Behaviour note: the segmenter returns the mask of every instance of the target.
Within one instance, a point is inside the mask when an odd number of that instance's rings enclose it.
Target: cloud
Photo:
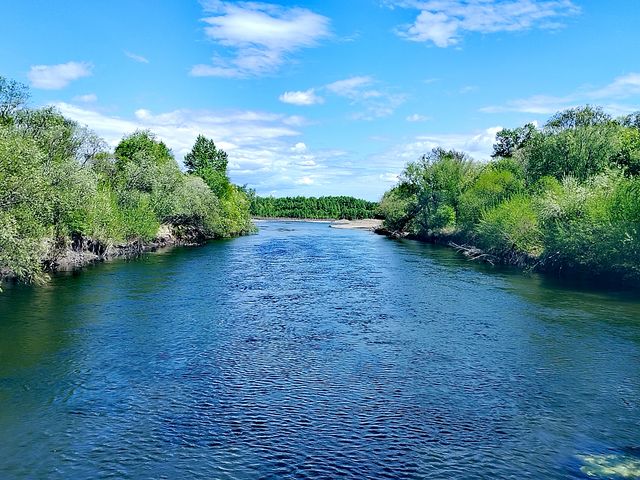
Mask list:
[[[67,63],[54,65],[33,65],[27,75],[31,83],[34,88],[53,90],[61,89],[65,87],[71,82],[80,78],[90,76],[92,67],[89,63],[81,62],[74,62],[72,61]]]
[[[632,96],[636,96],[640,95],[640,73],[629,73],[629,74],[617,77],[608,85],[600,89],[589,92],[590,96],[595,99],[602,98],[626,98]]]
[[[599,88],[587,87],[582,87],[565,96],[535,95],[526,98],[511,100],[502,105],[494,105],[481,108],[480,111],[486,113],[496,113],[513,112],[550,115],[556,112],[588,103],[597,103],[610,113],[614,115],[624,115],[639,110],[637,105],[617,103],[619,100],[640,95],[640,73],[630,73],[616,78],[609,84]]]
[[[394,184],[398,182],[399,178],[399,174],[397,173],[390,172],[386,172],[384,173],[379,175],[379,179],[384,182],[388,183],[392,183]]]
[[[148,59],[146,57],[132,53],[128,51],[125,51],[124,54],[129,58],[137,62],[146,64],[150,63]]]
[[[502,126],[493,126],[482,130],[473,132],[444,134],[432,133],[427,133],[415,136],[410,141],[392,146],[379,153],[372,156],[368,159],[368,163],[378,174],[380,178],[392,182],[394,173],[403,170],[407,163],[418,160],[421,156],[434,148],[441,147],[447,149],[453,149],[464,152],[476,159],[481,160],[489,159],[492,153],[496,133],[501,130]]]
[[[443,48],[459,44],[466,33],[488,33],[522,31],[534,28],[545,29],[559,29],[562,25],[558,19],[578,14],[581,10],[570,0],[387,0],[385,3],[392,8],[396,7],[419,10],[420,12],[413,24],[402,26],[397,31],[398,35],[411,41],[431,43],[438,47]]]
[[[324,102],[323,98],[315,94],[315,90],[313,88],[305,91],[288,91],[283,93],[279,98],[281,102],[295,105],[304,106],[319,104]]]
[[[91,93],[89,94],[80,95],[73,97],[73,101],[84,103],[93,103],[97,102],[98,98],[96,94]]]
[[[273,192],[284,195],[297,194],[319,194],[323,193],[348,194],[350,186],[344,179],[360,181],[359,170],[345,167],[349,153],[335,149],[313,149],[301,140],[302,133],[290,125],[304,123],[304,119],[275,113],[256,111],[222,111],[182,109],[157,113],[145,108],[136,110],[129,119],[106,114],[86,106],[60,102],[54,104],[62,114],[94,130],[106,140],[113,149],[122,137],[138,129],[149,129],[168,145],[179,161],[190,151],[198,133],[212,139],[229,154],[229,168],[231,179],[238,184],[247,184],[262,194]],[[364,183],[367,188],[375,187]]]
[[[149,129],[155,133],[171,147],[179,159],[190,150],[198,134],[202,134],[213,139],[231,151],[241,147],[255,147],[276,140],[299,136],[300,133],[284,123],[288,117],[279,114],[251,111],[217,111],[181,109],[168,112],[155,114],[148,109],[139,109],[135,111],[134,118],[128,119],[106,115],[97,111],[59,101],[53,104],[66,116],[88,126],[104,137],[111,146],[115,146],[123,136],[138,129]]]
[[[312,178],[308,176],[305,176],[295,181],[295,184],[300,185],[311,185],[315,183],[313,179]]]
[[[374,88],[378,82],[372,76],[353,76],[321,86],[309,89],[305,91],[298,91],[284,92],[279,98],[281,102],[299,105],[311,105],[324,103],[325,99],[316,94],[318,90],[325,96],[331,95],[348,99],[351,105],[358,106],[361,110],[352,114],[350,118],[361,120],[371,120],[391,115],[406,99],[405,95],[394,93],[385,88]]]
[[[411,154],[415,160],[422,154],[434,148],[439,147],[462,151],[477,159],[488,159],[492,153],[496,134],[503,128],[500,126],[493,126],[478,132],[463,134],[443,134],[421,135],[416,137],[414,142],[405,146],[404,151],[404,155]]]
[[[423,122],[429,120],[429,117],[419,114],[415,113],[406,117],[406,121],[411,122]]]
[[[362,96],[362,88],[371,85],[373,82],[373,78],[369,76],[355,76],[328,84],[324,88],[337,95],[355,99]]]
[[[295,144],[291,149],[292,152],[301,153],[305,152],[307,149],[307,147],[305,143],[299,142]]]
[[[205,11],[212,14],[204,19],[206,36],[222,48],[225,55],[215,55],[212,64],[200,64],[193,67],[191,71],[192,76],[243,77],[257,76],[273,73],[288,61],[290,56],[299,50],[316,46],[323,39],[330,35],[330,19],[303,8],[288,8],[272,4],[257,2],[233,2],[216,0],[205,3]]]

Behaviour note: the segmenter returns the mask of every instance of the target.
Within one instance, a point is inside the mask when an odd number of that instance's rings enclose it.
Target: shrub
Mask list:
[[[537,216],[532,198],[526,195],[521,194],[515,196],[484,213],[475,231],[479,246],[495,254],[507,255],[514,252],[530,254],[535,256],[540,254],[542,250],[541,232]]]

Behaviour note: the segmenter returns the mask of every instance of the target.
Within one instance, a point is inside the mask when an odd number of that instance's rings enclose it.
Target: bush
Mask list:
[[[512,170],[501,169],[498,165],[491,164],[485,168],[472,185],[472,186],[461,195],[459,208],[460,212],[460,227],[470,231],[486,211],[497,206],[501,202],[506,200],[524,189],[524,183],[523,179],[516,176]]]
[[[541,205],[541,218],[544,229],[545,260],[549,265],[559,269],[567,267],[576,270],[588,271],[594,274],[616,272],[627,276],[640,277],[640,206],[640,185],[637,179],[625,179],[620,172],[613,170],[596,177],[585,183],[580,183],[571,178],[564,179],[561,189],[548,193],[543,199]]]
[[[506,255],[513,253],[523,253],[534,256],[540,255],[542,248],[542,239],[538,219],[532,198],[526,195],[520,194],[505,201],[494,208],[485,212],[475,230],[477,240],[480,247],[495,254]]]

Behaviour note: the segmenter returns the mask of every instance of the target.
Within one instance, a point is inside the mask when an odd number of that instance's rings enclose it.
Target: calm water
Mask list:
[[[140,260],[99,265],[74,276],[58,277],[42,288],[13,287],[0,294],[0,478],[193,478],[214,479],[293,478],[586,478],[584,456],[605,455],[633,462],[640,456],[640,301],[636,295],[572,289],[537,277],[471,264],[449,249],[392,240],[364,232],[328,229],[325,224],[267,222],[258,235],[146,256]]]

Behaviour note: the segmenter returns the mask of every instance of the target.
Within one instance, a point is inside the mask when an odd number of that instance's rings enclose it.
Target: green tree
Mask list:
[[[118,168],[123,168],[126,163],[130,162],[134,162],[139,158],[145,158],[150,159],[157,164],[175,163],[174,156],[164,142],[158,140],[154,134],[147,130],[139,130],[125,137],[124,137],[115,149],[116,164]]]
[[[492,157],[502,157],[507,158],[512,157],[515,152],[527,145],[538,132],[534,124],[529,123],[524,126],[513,129],[503,129],[496,134],[496,141],[493,147],[493,152]]]
[[[27,86],[14,80],[10,80],[0,75],[0,124],[6,124],[11,122],[13,117],[17,111],[25,106],[29,98],[29,92]]]
[[[213,140],[209,139],[199,134],[191,151],[184,157],[184,163],[189,173],[192,173],[204,170],[212,170],[226,175],[228,160],[228,154],[223,150],[217,148]]]

